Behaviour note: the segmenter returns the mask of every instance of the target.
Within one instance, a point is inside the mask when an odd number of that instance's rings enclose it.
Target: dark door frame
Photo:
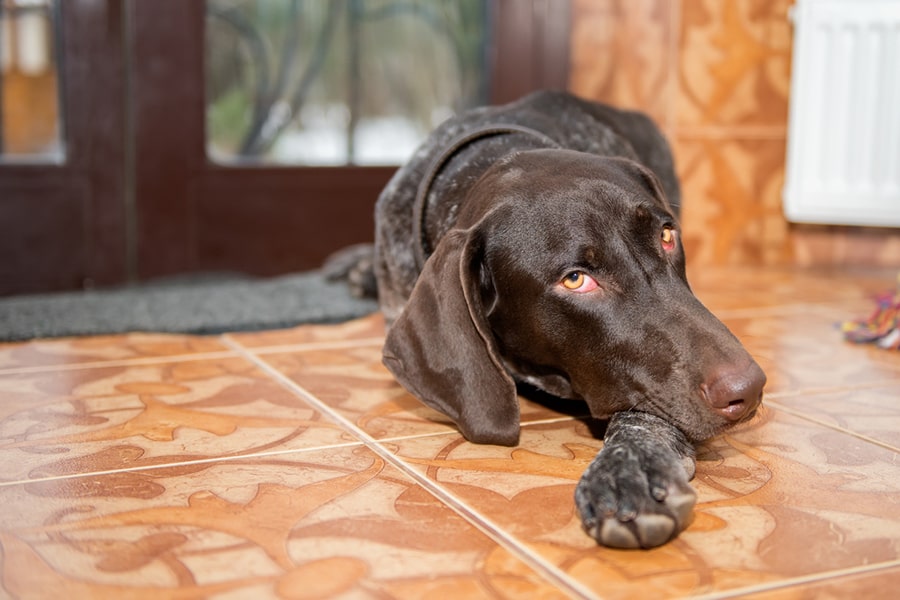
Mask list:
[[[124,281],[126,277],[124,187],[122,157],[125,153],[122,25],[124,13],[122,0],[67,0],[60,6],[63,14],[59,21],[62,61],[59,65],[60,99],[65,141],[65,160],[61,163],[0,163],[0,258],[0,294],[83,288]]]
[[[64,0],[60,22],[63,53],[61,68],[67,151],[64,164],[0,165],[0,289],[0,295],[102,286],[185,272],[223,270],[265,275],[315,268],[327,254],[345,245],[373,239],[373,204],[395,167],[222,167],[206,160],[203,56],[205,0]],[[492,11],[491,103],[504,103],[539,88],[566,88],[568,76],[570,0],[495,0]]]

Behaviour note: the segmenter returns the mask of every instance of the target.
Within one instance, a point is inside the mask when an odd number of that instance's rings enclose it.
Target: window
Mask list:
[[[387,182],[420,138],[446,115],[472,105],[506,103],[536,89],[566,87],[569,59],[570,0],[0,0],[0,262],[0,294],[48,291],[107,285],[188,272],[227,271],[267,276],[316,268],[336,249],[373,239],[373,204]]]
[[[207,9],[205,66],[207,109],[207,157],[219,163],[306,165],[397,165],[405,162],[428,132],[454,112],[488,102],[487,60],[488,4],[486,0],[312,0],[208,0]]]
[[[63,157],[63,149],[57,61],[56,24],[57,0],[0,0],[0,160],[7,162],[60,161]]]

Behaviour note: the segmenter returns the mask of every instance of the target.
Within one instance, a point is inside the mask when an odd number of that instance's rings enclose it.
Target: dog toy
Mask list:
[[[863,319],[847,321],[842,324],[842,329],[846,340],[855,343],[873,343],[884,349],[900,350],[900,275],[898,275],[897,286],[893,292],[886,292],[876,297],[877,307],[868,319]]]

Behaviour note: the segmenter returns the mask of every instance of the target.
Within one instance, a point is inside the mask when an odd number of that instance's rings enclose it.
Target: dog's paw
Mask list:
[[[575,491],[575,503],[580,513],[585,531],[601,545],[616,548],[649,548],[661,545],[678,535],[690,522],[697,495],[688,482],[693,473],[693,459],[681,457],[665,448],[644,447],[638,443],[623,443],[605,447],[586,470]]]
[[[377,298],[377,284],[374,272],[374,247],[370,244],[359,244],[342,249],[327,258],[323,266],[323,273],[328,281],[345,281],[352,295],[359,298]]]

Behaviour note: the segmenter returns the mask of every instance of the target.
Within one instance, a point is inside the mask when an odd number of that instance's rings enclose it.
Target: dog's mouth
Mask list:
[[[749,402],[742,399],[738,399],[730,401],[726,409],[727,411],[734,410],[738,417],[733,421],[737,424],[751,420],[756,416],[757,412],[763,404],[764,392],[760,392],[758,396]]]
[[[739,423],[751,417],[756,412],[756,405],[748,409],[748,402],[743,399],[735,399],[729,401],[720,407],[714,407],[718,413],[724,417],[728,422]]]
[[[727,432],[741,431],[756,425],[765,411],[762,392],[751,400],[737,398],[721,404],[718,408],[711,406],[707,398],[701,393],[694,401],[699,402],[699,406],[695,404],[696,414],[692,417],[687,415],[686,420],[680,422],[678,418],[672,419],[683,432],[694,442],[701,442]],[[685,414],[681,413],[680,417],[685,420]]]
[[[721,431],[730,430],[755,420],[763,405],[763,394],[761,391],[758,396],[750,400],[739,398],[731,400],[719,407],[713,407],[713,411],[722,423]]]
[[[740,421],[728,423],[722,427],[722,432],[737,433],[751,429],[767,421],[771,413],[767,408],[765,404],[761,403],[749,411]]]

